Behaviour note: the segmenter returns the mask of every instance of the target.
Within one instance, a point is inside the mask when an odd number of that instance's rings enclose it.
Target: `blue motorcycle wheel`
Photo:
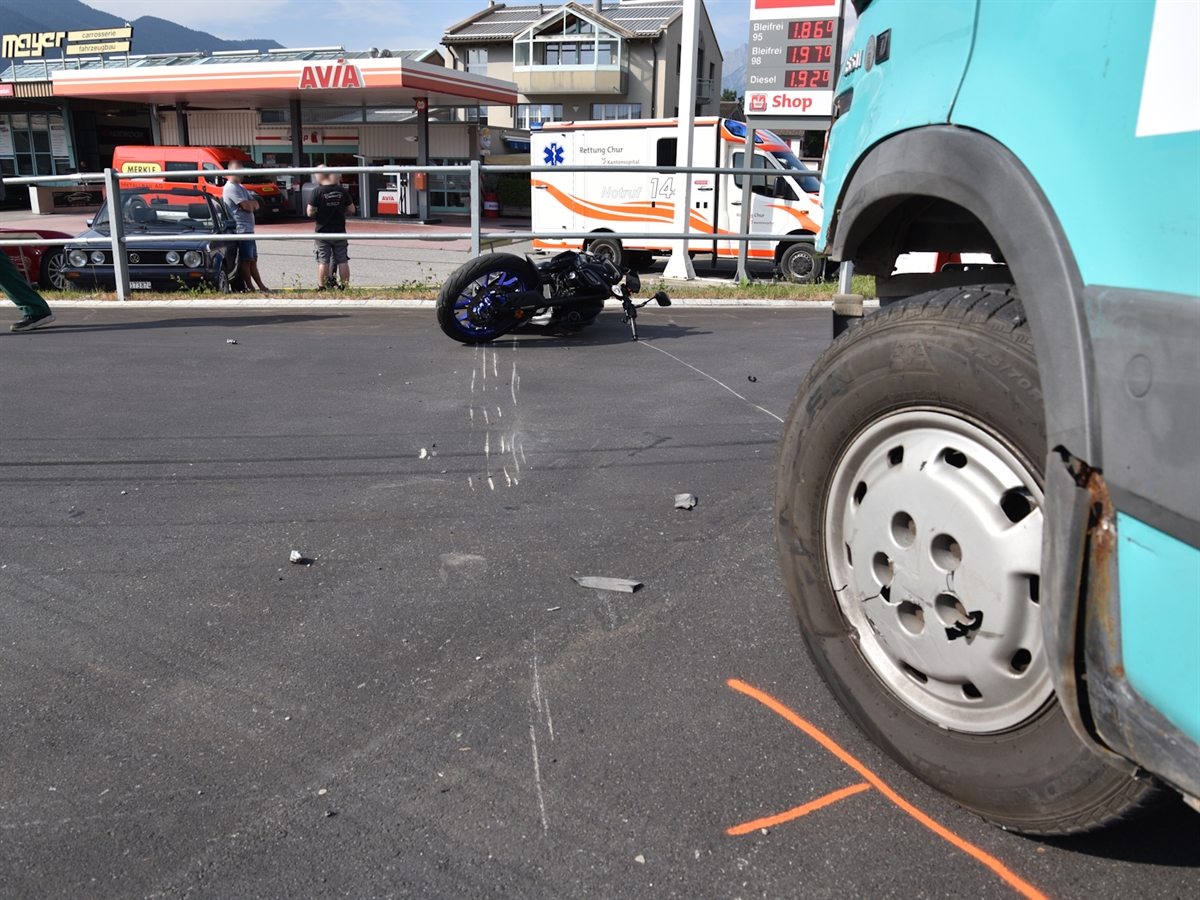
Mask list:
[[[439,326],[446,335],[457,341],[467,344],[485,343],[493,340],[516,327],[521,321],[508,313],[502,311],[486,324],[471,319],[470,309],[491,294],[498,296],[506,292],[538,290],[542,284],[537,268],[526,259],[510,254],[489,254],[469,261],[454,272],[443,285],[438,295],[436,308]]]

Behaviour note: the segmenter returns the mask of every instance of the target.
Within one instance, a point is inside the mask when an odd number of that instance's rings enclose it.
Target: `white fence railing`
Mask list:
[[[397,231],[362,233],[322,233],[321,240],[379,241],[400,239],[434,241],[470,240],[471,256],[478,256],[485,242],[493,239],[513,242],[529,240],[595,240],[599,235],[624,240],[644,240],[704,242],[718,241],[739,243],[737,280],[749,280],[746,262],[748,243],[812,241],[815,234],[777,235],[745,230],[746,216],[738,233],[706,232],[693,230],[685,233],[606,230],[602,232],[483,231],[482,175],[485,170],[488,175],[545,173],[545,166],[513,165],[482,166],[477,160],[465,166],[350,166],[258,168],[243,170],[256,176],[306,176],[333,173],[388,176],[419,173],[468,175],[470,190],[470,230],[462,232]],[[72,183],[105,185],[110,209],[120,207],[111,200],[120,197],[122,183],[135,186],[140,182],[171,182],[186,188],[202,175],[210,179],[226,170],[194,170],[130,174],[108,169],[101,173],[82,173],[69,175],[4,177],[5,186]],[[129,297],[128,247],[163,241],[163,235],[134,235],[125,233],[123,216],[108,216],[109,237],[55,239],[45,238],[0,239],[0,247],[73,245],[112,247],[116,293],[120,301]],[[577,173],[701,174],[742,176],[742,209],[750,208],[752,178],[786,175],[792,170],[706,167],[652,166],[561,166],[554,166],[554,172]],[[222,233],[221,241],[313,241],[313,232],[259,232],[252,234]],[[813,170],[795,174],[820,180],[821,172]]]

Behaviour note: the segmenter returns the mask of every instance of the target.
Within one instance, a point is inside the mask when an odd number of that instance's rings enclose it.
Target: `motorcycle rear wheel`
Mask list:
[[[516,327],[521,321],[509,313],[502,313],[492,322],[485,325],[471,321],[468,312],[470,306],[488,292],[499,293],[538,290],[541,284],[540,274],[535,266],[524,258],[509,254],[490,254],[473,259],[459,268],[444,282],[437,299],[436,308],[439,327],[448,337],[465,344],[485,343],[493,340]]]

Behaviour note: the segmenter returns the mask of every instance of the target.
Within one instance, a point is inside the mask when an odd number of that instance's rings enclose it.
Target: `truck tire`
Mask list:
[[[779,450],[775,491],[777,546],[786,587],[810,656],[837,699],[865,734],[908,770],[961,805],[1007,829],[1041,835],[1077,833],[1101,826],[1148,802],[1158,789],[1152,778],[1135,779],[1107,765],[1076,737],[1054,695],[1041,638],[1039,599],[1045,426],[1037,363],[1020,299],[1011,285],[944,289],[890,305],[840,336],[808,374],[788,414]]]

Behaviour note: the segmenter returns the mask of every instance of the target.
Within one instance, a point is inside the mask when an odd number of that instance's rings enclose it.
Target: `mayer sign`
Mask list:
[[[751,0],[749,46],[745,108],[748,117],[787,117],[802,126],[805,119],[829,120],[832,113],[832,99],[842,27],[842,0]]]
[[[0,58],[15,58],[44,57],[46,49],[60,49],[67,55],[77,55],[116,52],[129,52],[133,30],[131,26],[65,32],[59,31],[7,34],[3,35],[0,47]]]

